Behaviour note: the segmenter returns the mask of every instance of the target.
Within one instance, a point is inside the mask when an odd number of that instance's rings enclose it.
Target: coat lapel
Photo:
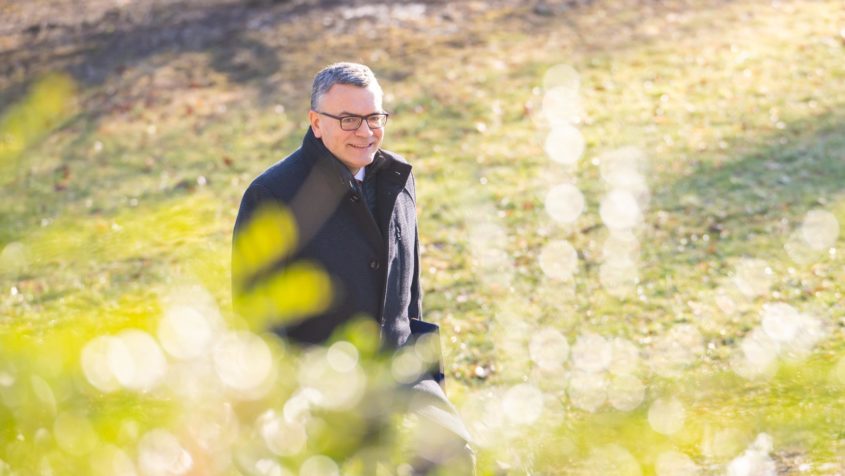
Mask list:
[[[315,162],[314,171],[320,176],[321,182],[330,196],[338,197],[339,204],[337,209],[345,209],[361,229],[366,239],[379,254],[384,253],[385,243],[376,221],[367,208],[365,198],[355,183],[354,179],[347,169],[332,155],[321,141],[315,137],[309,127],[304,143],[308,153],[313,155]]]
[[[368,209],[366,203],[366,199],[355,183],[353,178],[348,184],[349,190],[345,205],[349,207],[351,215],[363,230],[366,237],[369,241],[380,254],[385,249],[385,243],[379,230],[379,228],[373,216]]]
[[[394,209],[397,197],[405,187],[412,167],[408,164],[397,161],[390,157],[384,156],[385,164],[381,167],[376,179],[377,184],[376,207],[377,215],[376,220],[382,236],[387,243],[391,241],[388,235],[389,222]]]

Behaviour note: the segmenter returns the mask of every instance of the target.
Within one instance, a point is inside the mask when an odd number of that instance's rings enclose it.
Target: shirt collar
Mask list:
[[[375,177],[379,170],[386,162],[380,149],[375,154],[374,161],[365,168],[360,169],[358,173],[353,176],[347,167],[326,148],[322,140],[315,136],[311,127],[308,127],[305,137],[303,141],[303,145],[308,152],[324,157],[332,164],[341,183],[348,184],[350,179],[359,179],[363,181],[368,174],[371,179]]]

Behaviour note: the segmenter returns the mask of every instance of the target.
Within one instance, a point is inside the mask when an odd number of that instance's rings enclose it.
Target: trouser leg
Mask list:
[[[412,439],[411,459],[412,474],[416,476],[475,476],[476,460],[475,453],[466,440],[448,429],[422,417],[416,422]]]

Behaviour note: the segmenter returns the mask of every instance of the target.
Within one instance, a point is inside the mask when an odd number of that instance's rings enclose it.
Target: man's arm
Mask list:
[[[408,310],[408,316],[412,318],[422,319],[422,299],[420,281],[420,262],[419,239],[418,227],[415,227],[414,240],[414,267],[413,276],[410,293],[411,297]]]
[[[269,202],[272,198],[272,194],[263,186],[255,182],[253,182],[244,193],[240,205],[233,232],[233,243],[238,235],[243,229],[259,206],[263,203]]]
[[[283,254],[287,251],[283,238],[278,232],[284,228],[273,222],[281,221],[281,214],[271,213],[280,207],[276,199],[268,189],[259,183],[253,182],[244,193],[233,230],[231,261],[232,293],[236,312],[244,312],[238,306],[243,302],[238,298],[253,285],[258,277]]]
[[[414,249],[413,274],[410,292],[410,300],[408,310],[408,317],[416,319],[422,319],[422,296],[420,278],[420,251],[418,225],[415,211],[414,234]],[[415,180],[412,173],[409,177],[409,191],[413,200],[414,205],[416,206]]]

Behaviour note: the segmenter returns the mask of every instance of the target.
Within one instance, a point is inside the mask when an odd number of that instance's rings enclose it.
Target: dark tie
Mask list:
[[[355,179],[360,192],[365,200],[364,201],[372,215],[375,217],[375,194],[374,185],[375,184],[371,183],[365,187],[364,181],[359,180]]]

